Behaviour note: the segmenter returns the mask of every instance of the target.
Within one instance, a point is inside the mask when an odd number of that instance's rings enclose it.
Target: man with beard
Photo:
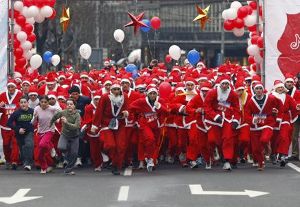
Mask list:
[[[111,87],[111,92],[102,96],[96,108],[95,116],[92,125],[91,132],[94,133],[100,128],[100,138],[103,142],[103,150],[109,157],[112,161],[112,173],[115,175],[120,175],[120,170],[121,170],[125,155],[127,146],[127,141],[125,138],[126,131],[125,130],[125,120],[128,116],[128,110],[127,112],[128,104],[128,98],[121,91],[121,86],[119,82],[115,80]]]

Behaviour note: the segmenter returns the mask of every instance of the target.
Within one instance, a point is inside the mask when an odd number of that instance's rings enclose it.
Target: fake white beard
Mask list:
[[[39,99],[37,99],[34,101],[33,101],[29,99],[28,101],[29,105],[30,108],[34,109],[39,103]]]
[[[230,87],[224,92],[220,87],[219,85],[217,88],[217,98],[219,102],[222,102],[227,101],[228,97],[230,93],[231,89]]]
[[[109,97],[111,101],[113,104],[114,105],[118,107],[119,107],[123,104],[124,100],[124,96],[122,95],[114,96],[116,95],[110,94]]]
[[[271,93],[277,98],[281,100],[284,105],[284,103],[286,98],[286,94],[284,93],[280,94],[274,91]]]

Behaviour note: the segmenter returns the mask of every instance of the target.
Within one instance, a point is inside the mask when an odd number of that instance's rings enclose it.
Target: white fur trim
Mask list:
[[[287,78],[287,80],[286,78],[284,82],[290,81],[294,82],[294,79],[292,78]]]

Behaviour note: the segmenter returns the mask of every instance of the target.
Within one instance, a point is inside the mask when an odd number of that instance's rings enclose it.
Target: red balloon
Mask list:
[[[23,0],[23,2],[24,6],[25,6],[29,7],[33,5],[33,0]]]
[[[47,5],[51,7],[55,7],[54,6],[56,2],[56,0],[45,0],[45,5]]]
[[[27,34],[31,34],[33,31],[33,25],[32,25],[28,23],[26,23],[23,28],[22,30],[26,32]]]
[[[41,8],[46,5],[45,2],[46,4],[45,0],[35,0],[34,4],[38,7]]]
[[[250,7],[254,10],[258,9],[257,8],[257,2],[255,1],[251,1],[249,4]]]
[[[20,43],[15,37],[14,39],[14,48],[16,48],[20,47]]]
[[[15,72],[19,72],[21,75],[25,75],[26,71],[25,67],[20,67],[16,65],[15,68]]]
[[[232,30],[235,26],[233,21],[229,20],[225,20],[224,23],[224,29],[228,31]]]
[[[264,55],[264,51],[260,51],[260,55],[263,59]]]
[[[18,24],[22,27],[24,27],[26,23],[26,18],[22,15],[20,15],[15,18],[15,19],[17,23]]]
[[[153,17],[151,20],[151,26],[154,30],[158,30],[159,29],[161,25],[161,21],[159,17]]]
[[[256,36],[251,37],[251,43],[253,44],[257,44],[257,43],[259,36],[255,35]]]
[[[170,84],[167,82],[162,82],[159,87],[159,94],[160,94],[159,96],[164,99],[168,99],[170,95],[171,91],[172,93],[172,88]]]
[[[245,6],[243,6],[239,8],[237,14],[238,17],[242,19],[246,17],[248,14],[248,8]]]
[[[249,56],[248,58],[248,62],[250,65],[255,63],[254,56]]]
[[[240,29],[244,27],[244,20],[239,18],[238,18],[234,20],[234,26],[239,29]]]
[[[56,11],[53,7],[52,10],[53,8],[53,14],[48,18],[52,20],[53,19],[55,19],[56,15]]]
[[[253,9],[249,6],[245,6],[248,10],[248,15],[251,15],[253,11]]]
[[[259,6],[259,16],[263,17],[263,10],[262,6]]]
[[[16,58],[21,58],[23,55],[23,49],[19,47],[20,48],[15,48],[14,50],[14,54]]]
[[[36,35],[34,33],[30,33],[32,34],[28,35],[27,40],[31,42],[34,42],[36,39]]]
[[[16,59],[15,63],[16,61],[16,66],[19,67],[25,67],[25,66],[27,63],[26,59],[22,57],[17,59]]]
[[[263,37],[258,37],[257,42],[257,44],[259,48],[263,48],[264,46],[264,42]]]
[[[166,63],[170,63],[172,61],[172,57],[168,54],[167,56],[166,54],[165,61]]]
[[[251,32],[256,32],[256,25],[252,25],[254,26],[248,27],[248,30]]]
[[[14,10],[14,18],[18,17],[20,14],[18,11]],[[10,8],[9,13],[9,18],[12,18],[12,11]]]
[[[257,69],[256,64],[251,64],[250,67],[253,71],[256,71]]]

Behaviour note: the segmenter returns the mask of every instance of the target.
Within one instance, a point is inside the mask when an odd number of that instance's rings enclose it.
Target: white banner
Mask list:
[[[266,47],[265,60],[266,88],[269,89],[273,87],[274,80],[284,80],[284,75],[288,73],[295,75],[300,71],[300,0],[264,0],[265,4],[265,35],[264,33],[265,41],[265,49]]]
[[[6,0],[0,0],[0,92],[3,92],[5,89],[6,88],[7,76],[7,51],[8,41],[7,43],[8,37],[8,24],[7,26],[8,18],[8,1]]]

